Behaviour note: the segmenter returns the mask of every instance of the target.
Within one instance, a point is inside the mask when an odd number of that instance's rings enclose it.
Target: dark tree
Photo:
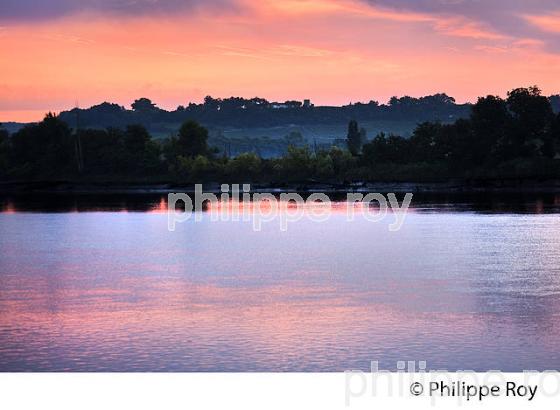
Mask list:
[[[559,155],[560,151],[560,113],[555,115],[555,116],[552,122],[550,133],[551,154],[550,156],[557,159]]]
[[[206,96],[204,99],[204,103],[203,104],[204,108],[210,111],[218,111],[220,108],[221,101],[220,99],[216,99],[210,96]]]
[[[127,127],[124,133],[125,165],[127,173],[135,175],[143,175],[147,173],[157,171],[160,165],[159,161],[160,151],[160,146],[152,140],[146,128],[140,125],[132,125]]]
[[[84,173],[91,175],[121,175],[125,173],[128,160],[124,145],[124,133],[120,130],[111,128],[107,130],[100,130],[90,129],[80,130],[80,139],[83,152],[84,166]]]
[[[0,122],[0,143],[4,143],[5,142],[7,143],[9,135],[7,130],[3,128],[2,124]]]
[[[360,152],[362,143],[362,136],[359,129],[358,124],[355,120],[349,122],[348,128],[347,141],[347,145],[348,149],[353,156],[357,156]]]
[[[194,157],[198,155],[209,155],[209,150],[207,142],[208,138],[208,130],[194,121],[187,121],[181,126],[176,144],[177,148],[177,154],[187,157]]]
[[[409,141],[414,157],[412,159],[418,162],[428,162],[441,159],[438,152],[440,147],[438,139],[441,137],[442,125],[439,123],[426,122],[418,125]]]
[[[508,93],[507,105],[513,117],[513,127],[511,130],[511,139],[509,142],[512,148],[511,153],[512,156],[521,156],[525,157],[543,154],[541,148],[549,146],[550,141],[547,141],[554,114],[548,98],[541,95],[541,90],[535,86],[535,87],[515,89]]]
[[[471,115],[472,137],[469,141],[469,144],[462,147],[469,161],[474,164],[481,164],[493,159],[500,154],[501,148],[507,143],[506,132],[511,121],[511,117],[505,100],[496,96],[490,95],[479,99],[473,107]]]
[[[474,164],[479,165],[482,163],[473,158],[480,155],[473,147],[473,139],[472,122],[468,119],[459,119],[453,124],[446,125],[444,128],[445,139],[447,143],[447,150],[446,159],[449,160],[450,168],[460,172],[473,166]],[[478,154],[474,154],[475,150]]]
[[[556,114],[560,113],[560,95],[554,95],[550,97],[549,98],[550,102],[553,110],[555,114]]]
[[[306,180],[312,177],[313,173],[312,154],[308,147],[298,148],[299,147],[290,146],[287,153],[282,158],[280,163],[281,175],[284,181],[301,182]]]
[[[379,133],[374,139],[363,146],[362,161],[364,165],[369,166],[380,164],[394,163],[399,164],[408,162],[410,158],[410,142],[402,137],[391,135],[387,136],[383,133]]]
[[[150,99],[146,98],[141,98],[136,100],[131,104],[131,106],[134,111],[148,113],[146,112],[151,112],[159,110],[156,106]]]
[[[50,112],[41,123],[26,126],[13,135],[11,139],[17,171],[23,176],[61,176],[73,173],[77,170],[76,150],[75,141],[67,124]]]
[[[145,127],[141,125],[129,125],[126,129],[124,136],[124,142],[125,148],[128,152],[133,153],[140,153],[144,151],[148,143],[151,139],[150,135]]]
[[[9,151],[9,135],[7,131],[3,128],[0,123],[0,175],[5,175],[8,169]]]

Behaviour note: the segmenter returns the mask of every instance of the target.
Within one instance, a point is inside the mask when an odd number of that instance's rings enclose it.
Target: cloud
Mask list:
[[[253,0],[41,0],[0,0],[0,22],[18,22],[50,20],[82,13],[88,13],[121,18],[126,17],[153,16],[185,14],[205,11],[211,13],[257,9],[281,12],[292,15],[319,14],[351,14],[371,18],[408,23],[431,23],[435,30],[445,35],[467,38],[491,40],[504,40],[510,38],[534,38],[551,42],[549,36],[560,32],[560,15],[551,15],[558,7],[558,0],[382,0],[263,0],[253,2]]]
[[[282,2],[270,1],[264,1],[267,9],[273,9],[287,16],[299,16],[303,15],[310,16],[327,15],[337,17],[351,16],[357,18],[413,24],[417,23],[431,25],[435,31],[449,36],[478,39],[499,40],[507,39],[507,36],[496,31],[482,23],[459,14],[436,12],[430,8],[417,7],[417,3],[410,3],[412,7],[403,7],[405,2],[399,2],[356,0],[283,0]],[[447,0],[447,2],[456,2],[462,0]],[[444,11],[439,8],[434,10]]]
[[[463,18],[448,18],[446,19],[442,19],[435,22],[435,29],[438,31],[451,36],[475,39],[496,40],[504,40],[508,38],[508,36],[492,30],[477,22],[466,20]]]
[[[478,39],[501,41],[499,40],[515,41],[519,39],[530,40],[554,52],[558,52],[558,35],[560,31],[560,6],[556,0],[414,0],[359,0],[373,7],[383,7],[403,13],[421,13],[436,18],[440,18],[442,22],[436,25],[436,29],[441,29],[446,34],[451,34]]]
[[[476,47],[475,45],[475,50],[481,51],[492,54],[501,54],[509,52],[507,47],[488,46],[486,45],[477,45]]]
[[[485,27],[490,31],[501,34],[507,37],[513,37],[520,36],[527,37],[534,33],[534,28],[526,24],[522,16],[527,15],[546,15],[558,9],[558,0],[489,0],[485,1],[477,0],[360,0],[370,5],[380,7],[386,7],[394,10],[418,12],[440,17],[449,16],[466,19],[475,23],[480,27]]]
[[[119,17],[153,15],[154,14],[172,14],[185,11],[197,11],[203,9],[208,9],[216,11],[236,9],[238,5],[234,0],[44,0],[40,1],[34,0],[0,0],[0,21],[26,21],[49,20],[85,12]]]
[[[560,12],[548,15],[525,15],[524,18],[531,24],[535,26],[539,29],[546,32],[556,33],[560,33]]]
[[[280,45],[256,48],[244,47],[235,47],[223,45],[218,45],[214,47],[219,50],[221,55],[232,57],[241,57],[266,60],[271,61],[275,59],[281,59],[285,57],[312,58],[323,58],[333,55],[333,51],[325,49],[313,47],[291,44],[280,44]]]
[[[411,10],[433,14],[447,14],[460,15],[482,21],[494,22],[498,23],[500,20],[504,23],[511,21],[511,17],[522,12],[543,13],[547,13],[558,8],[558,0],[453,0],[360,0],[375,6],[389,7],[394,9],[407,10]]]

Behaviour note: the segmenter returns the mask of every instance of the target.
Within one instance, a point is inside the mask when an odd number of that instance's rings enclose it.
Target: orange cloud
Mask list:
[[[491,30],[478,23],[460,18],[448,18],[440,21],[436,21],[435,25],[435,29],[447,35],[475,39],[498,40],[504,40],[509,37]]]
[[[474,49],[490,53],[507,53],[509,48],[505,47],[489,46],[485,45],[478,45],[474,47],[476,48]]]
[[[556,33],[560,33],[560,12],[549,15],[527,15],[523,16],[527,21],[537,27],[541,30],[548,32]]]

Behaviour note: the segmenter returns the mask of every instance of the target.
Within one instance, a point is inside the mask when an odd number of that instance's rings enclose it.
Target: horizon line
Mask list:
[[[79,104],[71,108],[47,109],[42,108],[40,109],[23,110],[15,109],[0,109],[0,124],[11,123],[29,123],[40,122],[49,112],[58,115],[64,112],[69,112],[75,109],[86,110],[106,103],[118,105],[128,111],[133,111],[132,104],[139,99],[145,98],[149,100],[159,109],[168,112],[176,112],[180,106],[188,108],[189,104],[203,105],[204,101],[204,97],[201,101],[189,101],[184,104],[180,104],[173,107],[169,104],[164,104],[160,107],[152,98],[146,97],[139,97],[126,105],[119,103],[106,100],[92,104],[85,108],[80,107]],[[296,99],[291,99],[282,101],[270,100],[268,98],[256,96],[251,97],[247,97],[232,95],[228,97],[215,97],[206,95],[217,100],[226,100],[232,98],[239,98],[247,100],[256,99],[263,99],[272,104],[276,103],[281,104],[291,101],[303,102],[309,100],[314,108],[323,108],[328,107],[337,108],[341,108],[359,104],[367,105],[372,101],[378,102],[379,106],[388,106],[391,98],[399,98],[409,97],[415,99],[419,99],[439,95],[445,95],[453,99],[455,105],[474,105],[477,101],[468,100],[460,103],[456,98],[446,92],[435,92],[437,93],[427,94],[417,96],[408,94],[398,95],[394,95],[385,102],[382,102],[376,99],[370,99],[367,103],[362,100],[358,101],[350,101],[345,104],[314,104],[312,98]],[[476,99],[492,95],[505,98],[508,92],[504,95],[488,93],[482,96],[476,97]],[[4,119],[5,114],[16,113],[13,119]],[[560,96],[560,92],[543,96],[548,98]],[[542,89],[534,84],[530,86],[516,87],[511,89],[535,87]],[[79,102],[79,99],[74,100]]]

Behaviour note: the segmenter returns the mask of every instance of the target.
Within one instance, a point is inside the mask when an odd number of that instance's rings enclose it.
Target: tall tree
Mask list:
[[[554,116],[550,102],[548,98],[541,95],[541,90],[535,86],[535,87],[516,89],[508,93],[507,103],[514,120],[511,135],[513,138],[513,144],[517,149],[512,153],[516,156],[531,156],[538,155],[543,153],[541,149],[547,145],[547,139]]]
[[[208,133],[207,129],[203,127],[195,121],[187,121],[180,127],[178,138],[176,145],[178,150],[177,154],[187,157],[195,157],[199,155],[209,155],[209,150],[207,142],[208,138]]]
[[[474,164],[481,164],[499,156],[503,156],[503,147],[507,145],[506,132],[512,120],[506,101],[497,96],[488,95],[487,97],[481,97],[473,107],[471,114],[472,138],[469,138],[468,145],[463,146],[464,151],[463,154],[469,157],[468,161]]]
[[[362,144],[362,135],[360,132],[357,121],[351,120],[348,125],[347,141],[347,145],[348,149],[353,156],[357,156],[360,152]]]

